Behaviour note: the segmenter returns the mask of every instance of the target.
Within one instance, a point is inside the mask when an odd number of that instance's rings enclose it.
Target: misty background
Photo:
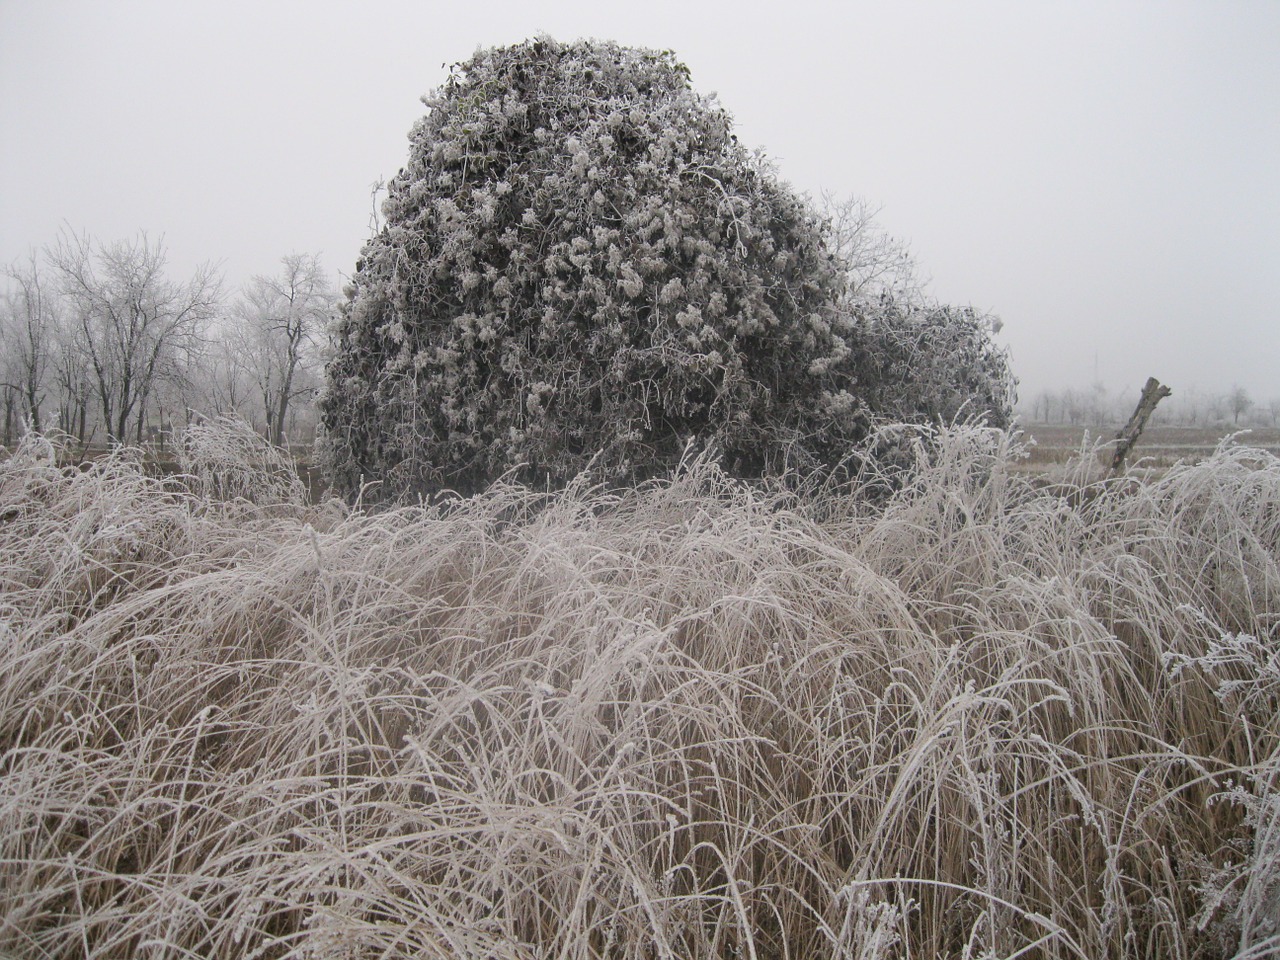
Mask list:
[[[865,197],[886,230],[909,245],[937,299],[997,313],[1026,401],[1041,391],[1102,383],[1111,395],[1136,395],[1148,374],[1183,392],[1246,389],[1259,401],[1278,395],[1280,245],[1280,4],[1265,2],[905,3],[785,4],[754,12],[732,3],[485,3],[92,2],[0,0],[0,262],[10,263],[55,241],[65,227],[107,242],[146,233],[165,242],[170,277],[184,279],[207,260],[220,268],[230,297],[255,274],[272,274],[286,253],[314,253],[338,283],[352,268],[373,216],[372,189],[406,162],[408,129],[425,111],[419,99],[478,47],[511,44],[543,32],[565,41],[584,36],[675,51],[690,68],[696,91],[716,94],[736,118],[739,139],[771,156],[782,177],[804,192]]]

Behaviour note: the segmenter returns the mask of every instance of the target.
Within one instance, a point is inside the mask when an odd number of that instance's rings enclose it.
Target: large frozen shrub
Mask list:
[[[475,54],[426,100],[428,114],[412,129],[409,163],[389,185],[382,228],[365,246],[348,290],[322,408],[328,435],[328,465],[337,488],[352,494],[369,480],[379,485],[364,495],[387,499],[440,489],[477,490],[514,468],[525,481],[559,486],[592,462],[605,481],[632,481],[664,471],[680,461],[690,441],[715,450],[725,468],[739,477],[820,468],[836,463],[866,430],[869,406],[858,385],[869,321],[849,305],[843,264],[826,241],[823,218],[734,136],[728,112],[691,88],[688,70],[669,53],[596,42],[565,44],[542,38]]]
[[[474,489],[521,463],[531,479],[560,482],[581,470],[600,451],[602,469],[614,479],[644,475],[677,462],[689,437],[719,446],[727,465],[746,475],[825,457],[826,445],[860,432],[856,406],[840,394],[836,369],[847,353],[835,304],[843,280],[823,241],[820,220],[764,163],[737,143],[728,113],[690,88],[687,69],[669,53],[584,42],[567,45],[540,39],[478,53],[426,101],[430,111],[412,130],[410,164],[390,183],[383,230],[367,243],[353,279],[324,406],[336,480],[350,489],[364,478],[381,478],[393,492],[445,485]]]

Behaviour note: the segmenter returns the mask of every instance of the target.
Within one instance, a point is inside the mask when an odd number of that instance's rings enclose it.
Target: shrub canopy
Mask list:
[[[873,322],[849,307],[843,266],[826,242],[823,219],[758,156],[737,143],[727,111],[691,89],[688,70],[672,54],[597,42],[563,44],[541,37],[515,46],[485,50],[453,68],[444,86],[424,99],[429,111],[412,129],[409,164],[389,184],[382,229],[366,244],[349,287],[322,405],[331,480],[349,494],[374,479],[379,500],[432,492],[444,487],[471,493],[511,470],[529,483],[561,485],[592,463],[604,481],[635,481],[676,465],[691,441],[717,450],[726,469],[742,477],[819,468],[837,461],[866,431],[868,407],[858,388],[859,373],[871,360],[859,346]]]
[[[860,361],[857,373],[860,396],[880,419],[909,422],[950,422],[960,418],[979,417],[990,425],[1005,428],[1011,423],[1016,396],[1016,380],[1011,373],[1007,351],[997,346],[991,336],[1000,328],[999,320],[974,309],[887,295],[850,304],[850,309],[859,319]]]

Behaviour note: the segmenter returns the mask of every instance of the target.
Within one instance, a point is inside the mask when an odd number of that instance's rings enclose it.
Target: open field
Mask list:
[[[1234,428],[1220,425],[1195,427],[1152,425],[1145,429],[1130,458],[1131,464],[1139,468],[1164,469],[1179,461],[1195,462],[1209,457],[1224,438],[1235,437],[1236,442],[1280,455],[1280,428]],[[1123,425],[1094,426],[1030,423],[1021,427],[1026,437],[1028,457],[1025,463],[1027,471],[1053,473],[1057,468],[1080,455],[1083,450],[1099,444],[1096,454],[1100,464],[1109,465],[1114,448],[1111,442]]]
[[[153,478],[127,450],[81,468],[59,468],[52,445],[32,437],[0,469],[0,955],[19,957],[522,958],[1258,958],[1280,956],[1280,463],[1266,451],[1237,447],[1119,483],[1045,488],[1022,473],[1022,451],[1000,432],[958,426],[916,446],[912,471],[870,477],[860,490],[793,494],[743,486],[696,460],[669,481],[615,494],[584,486],[551,497],[504,485],[460,504],[362,514],[332,502],[310,505],[288,464],[243,437],[206,432],[177,477]]]

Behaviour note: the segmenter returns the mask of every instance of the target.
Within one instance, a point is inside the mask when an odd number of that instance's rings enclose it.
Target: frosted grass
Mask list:
[[[898,439],[905,469],[864,477],[862,491],[772,492],[735,483],[696,460],[668,481],[618,493],[580,485],[554,496],[501,485],[468,501],[366,514],[331,503],[308,507],[277,465],[211,425],[195,440],[186,477],[156,480],[126,451],[82,471],[58,467],[51,442],[31,437],[0,472],[0,952],[20,957],[1007,958],[1280,957],[1280,719],[1280,460],[1236,445],[1156,477],[1035,486],[1011,468],[1021,453],[1015,438],[970,426]]]

